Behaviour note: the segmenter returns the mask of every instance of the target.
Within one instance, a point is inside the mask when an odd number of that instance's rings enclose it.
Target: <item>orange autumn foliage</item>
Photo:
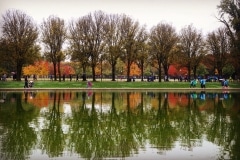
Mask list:
[[[129,105],[131,106],[128,106],[132,109],[133,109],[137,108],[140,103],[141,105],[141,94],[139,93],[131,93],[129,99],[130,97],[130,104]]]
[[[45,76],[51,74],[53,74],[53,65],[47,61],[43,61],[43,60],[41,61],[37,61],[32,65],[28,65],[30,66],[23,67],[23,74],[26,75],[30,75]],[[71,65],[70,63],[61,63],[60,67],[61,69],[61,73],[66,75],[75,74],[75,70],[74,69]]]
[[[141,75],[141,71],[136,63],[132,63],[130,69],[130,76],[140,76]]]
[[[33,64],[35,65],[31,65],[24,67],[23,68],[23,74],[26,75],[36,75],[41,76],[48,75],[49,62],[45,61],[37,61]]]
[[[50,103],[51,99],[49,99],[49,94],[46,92],[37,93],[35,92],[25,92],[24,97],[24,99],[35,106],[40,108],[44,107],[48,107]]]
[[[24,96],[23,98],[28,102],[32,104],[37,107],[41,108],[44,107],[48,107],[54,103],[54,95],[50,96],[48,92],[33,92],[35,91],[29,92],[31,91],[26,91],[23,96]],[[72,101],[70,100],[75,98],[75,94],[72,94],[72,92],[60,92],[56,93],[56,100],[59,100],[60,98],[61,106],[63,102],[68,102]]]

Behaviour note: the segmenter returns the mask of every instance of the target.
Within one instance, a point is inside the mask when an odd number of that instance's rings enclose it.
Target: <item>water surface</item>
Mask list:
[[[164,92],[156,91],[152,92],[148,91],[143,92],[137,91],[128,92],[120,91],[111,92],[105,91],[94,91],[90,90],[77,92],[69,90],[70,91],[44,91],[0,92],[0,160],[51,159],[169,159],[236,159],[240,159],[240,92],[222,91],[191,91]]]

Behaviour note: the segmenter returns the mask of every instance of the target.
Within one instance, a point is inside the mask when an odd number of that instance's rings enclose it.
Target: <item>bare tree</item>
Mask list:
[[[130,68],[133,62],[135,62],[137,56],[137,52],[138,52],[140,48],[139,47],[143,44],[146,39],[144,38],[145,32],[145,27],[140,27],[139,23],[134,21],[129,17],[124,15],[121,24],[121,34],[124,40],[123,46],[123,50],[121,58],[126,64],[127,70],[127,81],[130,81]]]
[[[227,31],[226,33],[231,37],[231,44],[232,42],[231,51],[231,55],[234,60],[232,63],[233,64],[236,71],[235,75],[239,75],[240,73],[240,4],[239,0],[221,0],[219,7],[218,5],[219,13],[220,18],[216,18],[227,27]]]
[[[106,15],[101,11],[97,11],[92,15],[91,13],[87,16],[89,19],[91,23],[89,27],[90,32],[89,33],[89,37],[88,42],[89,40],[90,58],[90,63],[92,70],[92,75],[93,81],[96,81],[96,76],[95,69],[101,57],[101,53],[102,55],[104,50],[105,45],[104,41],[105,35],[104,26],[106,18]]]
[[[191,71],[194,71],[194,78],[196,78],[196,69],[200,62],[200,59],[204,53],[203,48],[204,50],[204,43],[201,32],[197,32],[197,31],[192,25],[188,25],[188,26],[182,29],[180,33],[180,45],[182,53],[181,61],[188,69],[188,81],[190,81],[191,73]]]
[[[121,16],[112,14],[107,17],[105,28],[106,34],[106,54],[107,52],[106,60],[110,63],[112,71],[112,81],[115,81],[116,71],[116,67],[117,61],[120,57],[122,53],[123,43],[123,38],[121,35],[120,24],[121,20]]]
[[[89,64],[90,53],[91,51],[90,44],[89,40],[90,38],[88,34],[89,32],[90,20],[86,17],[81,17],[83,18],[79,18],[76,22],[71,22],[69,26],[69,41],[70,43],[69,52],[71,52],[71,59],[74,60],[79,61],[81,65],[83,73],[82,75],[83,81],[86,81],[86,70],[90,63]]]
[[[70,24],[70,52],[72,52],[72,59],[77,59],[81,61],[82,62],[83,72],[83,76],[85,73],[87,65],[88,66],[90,66],[92,70],[92,75],[93,81],[96,81],[96,75],[95,70],[96,66],[101,62],[99,60],[103,53],[105,45],[105,34],[104,27],[106,19],[106,15],[101,11],[97,11],[92,14],[93,13],[91,13],[79,19],[76,23],[77,24]],[[85,76],[82,80],[86,80]]]
[[[58,17],[53,16],[49,16],[47,20],[44,20],[41,26],[42,34],[42,42],[44,43],[45,47],[45,56],[53,63],[54,73],[54,79],[56,82],[57,78],[57,66],[58,64],[58,69],[59,81],[61,81],[61,74],[60,63],[63,59],[64,61],[65,56],[62,51],[62,49],[64,42],[65,42],[67,33],[66,34],[66,29],[64,20]]]
[[[222,71],[224,66],[226,65],[227,61],[227,57],[229,57],[231,44],[230,41],[230,37],[227,35],[226,28],[220,28],[217,30],[212,32],[207,35],[207,45],[209,50],[212,54],[214,58],[214,69],[217,69],[218,71],[219,76],[222,76]]]
[[[6,49],[1,49],[3,54],[5,58],[1,60],[6,60],[6,62],[13,64],[16,71],[17,71],[16,78],[19,82],[21,80],[22,68],[24,65],[33,63],[40,55],[39,53],[40,47],[36,45],[37,40],[38,36],[38,31],[36,25],[34,24],[32,18],[27,15],[19,10],[8,10],[3,16],[2,31],[1,44],[1,48],[3,47]]]
[[[135,43],[136,48],[134,52],[135,52],[136,56],[135,61],[134,61],[140,69],[141,71],[141,81],[143,81],[144,67],[146,66],[145,63],[147,62],[147,58],[149,53],[149,45],[147,43],[148,38],[148,34],[145,27],[147,26],[142,26],[140,29],[136,38],[136,43],[135,41],[136,45]]]
[[[171,52],[176,44],[178,39],[178,37],[175,30],[170,24],[160,23],[159,24],[151,29],[150,36],[150,43],[149,43],[151,47],[150,56],[152,60],[152,63],[157,63],[157,67],[159,76],[159,82],[161,82],[161,66],[163,66],[164,72],[164,73],[168,78],[168,70],[170,65],[171,59]]]
[[[150,50],[149,48],[151,47],[146,43],[144,43],[138,48],[140,48],[138,53],[137,54],[136,61],[135,61],[139,68],[140,68],[141,72],[141,81],[145,81],[143,80],[144,76],[144,67],[147,66],[147,62]]]

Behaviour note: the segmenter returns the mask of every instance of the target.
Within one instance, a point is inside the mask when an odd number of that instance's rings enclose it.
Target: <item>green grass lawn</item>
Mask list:
[[[138,81],[134,82],[118,81],[103,81],[99,80],[101,81],[92,82],[93,86],[92,88],[190,88],[190,82],[156,82],[158,81],[152,82],[145,82],[147,81],[142,82]],[[65,81],[65,82],[42,80],[38,80],[34,82],[34,88],[86,88],[87,86],[87,82],[85,81]],[[4,82],[0,80],[0,88],[23,88],[24,84],[24,81],[15,81],[9,80]],[[222,88],[221,83],[219,82],[207,82],[206,84],[206,88]],[[230,82],[229,84],[229,88],[240,88],[240,82]],[[200,84],[198,82],[196,88],[200,88]]]

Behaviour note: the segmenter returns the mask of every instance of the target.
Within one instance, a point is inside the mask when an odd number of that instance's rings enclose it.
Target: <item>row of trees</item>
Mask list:
[[[142,81],[144,70],[149,65],[157,69],[159,78],[162,73],[168,76],[169,65],[173,64],[179,67],[187,67],[188,71],[188,77],[196,77],[199,66],[203,64],[216,74],[223,76],[222,72],[224,68],[231,68],[232,74],[236,75],[240,73],[240,21],[238,13],[240,12],[240,4],[232,0],[222,0],[218,7],[220,15],[218,20],[226,26],[211,32],[206,37],[192,25],[185,26],[178,34],[171,24],[161,22],[147,31],[146,26],[141,25],[130,17],[123,14],[107,14],[101,11],[97,11],[71,21],[68,26],[63,19],[55,16],[50,16],[42,22],[39,28],[28,15],[18,10],[9,10],[3,16],[1,43],[0,49],[2,62],[2,67],[12,71],[17,71],[17,80],[21,80],[22,67],[31,64],[39,58],[43,58],[53,63],[55,81],[58,77],[61,82],[61,74],[60,63],[70,56],[72,62],[79,62],[83,75],[83,80],[86,80],[86,68],[91,67],[93,80],[96,81],[96,67],[104,62],[108,62],[111,66],[112,74],[112,80],[115,81],[116,71],[116,66],[119,61],[123,62],[126,67],[126,75],[129,80],[130,76],[130,70],[133,63],[137,64],[141,71]],[[44,46],[44,54],[40,54],[41,44]],[[227,20],[224,19],[228,14]]]

